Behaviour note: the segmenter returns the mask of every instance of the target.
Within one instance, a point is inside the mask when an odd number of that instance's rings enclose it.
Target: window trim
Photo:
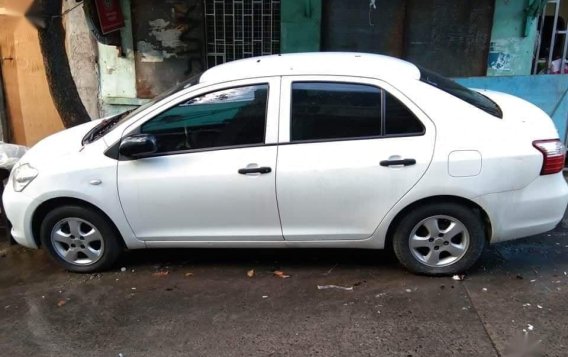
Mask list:
[[[364,140],[397,138],[425,136],[427,128],[422,119],[417,115],[415,111],[391,91],[386,89],[374,78],[354,77],[326,76],[320,76],[323,78],[315,78],[319,76],[288,76],[282,82],[282,93],[288,93],[289,108],[288,117],[288,140],[282,143],[282,137],[279,135],[279,145],[283,145],[311,143]],[[320,139],[298,140],[292,140],[291,136],[292,130],[292,92],[294,83],[335,83],[370,86],[377,88],[380,92],[381,100],[380,134],[376,135],[356,137],[332,138]],[[405,106],[421,124],[423,129],[420,133],[396,134],[385,134],[386,130],[386,95],[387,93],[398,100],[401,104]]]

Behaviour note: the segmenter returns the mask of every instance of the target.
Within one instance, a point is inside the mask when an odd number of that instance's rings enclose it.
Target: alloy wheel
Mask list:
[[[444,267],[455,263],[465,255],[468,249],[470,242],[470,235],[465,225],[456,218],[445,215],[437,215],[426,218],[415,225],[410,234],[409,241],[410,250],[413,256],[421,263],[430,267]]]
[[[95,263],[102,257],[104,250],[104,241],[100,232],[93,224],[83,219],[75,217],[70,217],[61,220],[54,225],[51,234],[51,242],[56,253],[64,260],[69,263],[77,265],[90,265]]]

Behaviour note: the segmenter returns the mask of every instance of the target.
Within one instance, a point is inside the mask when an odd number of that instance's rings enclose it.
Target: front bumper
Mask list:
[[[491,221],[492,231],[491,243],[515,239],[547,232],[555,228],[564,216],[568,203],[568,186],[561,172],[557,174],[541,176],[521,190],[502,192],[489,194],[478,197],[474,200],[487,211]]]
[[[12,226],[11,234],[14,240],[19,244],[29,248],[37,249],[38,247],[33,237],[31,226],[31,220],[34,209],[33,204],[35,200],[24,193],[26,192],[16,192],[12,189],[11,179],[6,186],[2,199],[6,215]]]

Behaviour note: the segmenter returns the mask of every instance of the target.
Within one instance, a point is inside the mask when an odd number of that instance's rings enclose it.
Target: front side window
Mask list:
[[[291,141],[300,141],[368,137],[381,135],[381,89],[370,85],[327,82],[294,82],[292,86],[291,129]]]
[[[213,92],[193,98],[167,110],[142,125],[141,133],[155,135],[158,146],[158,152],[170,152],[211,148],[260,144],[264,143],[268,94],[268,84],[237,87]]]

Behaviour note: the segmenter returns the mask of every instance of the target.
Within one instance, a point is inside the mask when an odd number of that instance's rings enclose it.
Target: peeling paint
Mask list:
[[[184,78],[204,69],[204,47],[205,43],[203,10],[204,0],[168,0],[166,1],[138,1],[133,8],[134,15],[137,20],[133,29],[136,40],[136,69],[137,91],[139,98],[151,98],[170,87]]]
[[[155,43],[147,41],[138,41],[137,44],[138,51],[141,53],[141,62],[162,62],[166,59],[178,56],[176,52],[185,45],[181,40],[182,31],[179,27],[171,28],[167,28],[173,26],[170,22],[163,19],[156,19],[147,22],[150,28],[149,35],[158,40]]]
[[[157,50],[151,43],[144,41],[137,41],[137,48],[142,62],[146,62],[155,63],[164,61],[164,57],[162,51]]]
[[[490,71],[503,72],[510,72],[517,73],[525,66],[526,56],[530,54],[526,53],[525,38],[520,38],[510,37],[512,38],[498,39],[491,42],[488,58],[488,68]]]
[[[512,58],[511,54],[503,52],[489,52],[489,68],[493,70],[504,71],[511,71],[511,62]]]
[[[182,33],[179,28],[167,28],[171,23],[163,19],[157,19],[149,22],[150,28],[150,35],[155,37],[159,41],[163,47],[174,49],[182,44],[180,40],[180,37]]]

